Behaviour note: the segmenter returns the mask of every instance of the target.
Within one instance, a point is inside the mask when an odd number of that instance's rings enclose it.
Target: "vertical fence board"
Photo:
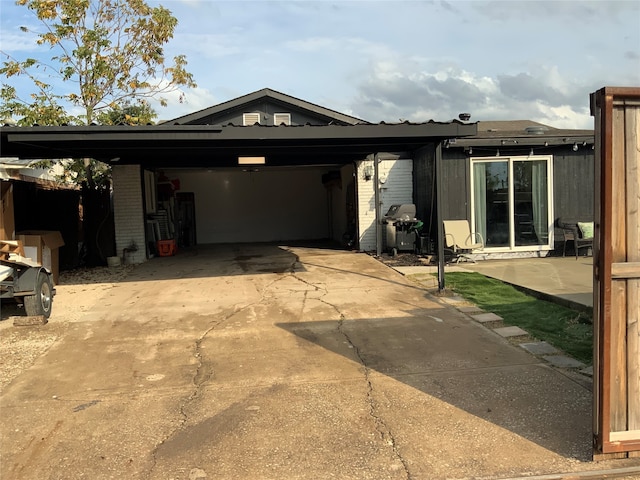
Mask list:
[[[640,108],[628,108],[625,113],[626,144],[625,148],[626,164],[626,181],[627,203],[626,219],[627,241],[627,262],[640,262],[640,174],[639,170],[640,160]],[[630,279],[627,282],[627,360],[628,370],[627,374],[628,388],[628,430],[640,430],[640,332],[639,325],[640,305],[640,279]]]
[[[611,294],[612,298],[611,307],[611,341],[610,346],[611,350],[610,357],[610,389],[611,394],[610,401],[610,430],[615,432],[627,430],[627,348],[626,335],[627,329],[626,320],[626,280],[611,281]]]
[[[626,316],[626,280],[621,280],[611,281],[611,307],[610,324],[611,346],[610,366],[611,384],[610,429],[615,432],[627,430],[627,354],[626,335],[627,331]],[[626,258],[626,232],[624,228],[626,217],[626,192],[621,186],[625,185],[626,170],[625,165],[625,131],[624,126],[625,114],[624,109],[614,106],[612,114],[612,175],[611,179],[613,184],[611,203],[611,211],[607,212],[611,220],[611,248],[612,262],[624,262]]]
[[[592,104],[591,108],[596,132],[594,140],[594,198],[598,201],[594,201],[594,231],[593,254],[594,271],[593,286],[593,373],[593,410],[592,419],[594,452],[601,452],[603,436],[602,425],[604,424],[603,414],[606,391],[603,387],[604,375],[603,365],[600,352],[604,350],[604,342],[603,323],[597,320],[602,317],[601,311],[603,298],[601,291],[604,271],[600,267],[600,258],[602,254],[600,238],[603,234],[602,223],[602,212],[603,206],[600,200],[603,196],[603,161],[602,157],[603,147],[602,128],[603,118],[603,109],[601,105],[596,105],[596,101],[603,101],[593,93],[591,100]]]

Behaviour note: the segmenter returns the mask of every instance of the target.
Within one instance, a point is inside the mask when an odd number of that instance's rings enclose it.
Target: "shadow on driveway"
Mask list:
[[[538,361],[535,357],[510,345],[496,335],[473,323],[443,315],[442,309],[421,310],[410,317],[291,323],[281,323],[277,326],[307,341],[344,356],[344,350],[338,347],[341,339],[346,338],[355,353],[357,360],[366,371],[373,391],[382,377],[387,377],[405,384],[474,416],[510,431],[564,457],[587,461],[591,459],[591,394],[585,388]],[[465,431],[466,426],[460,423],[463,417],[452,410],[445,421],[450,432],[437,439],[425,437],[427,441],[455,441],[456,436]],[[401,415],[411,418],[412,411],[405,411]],[[433,424],[444,420],[433,417]]]

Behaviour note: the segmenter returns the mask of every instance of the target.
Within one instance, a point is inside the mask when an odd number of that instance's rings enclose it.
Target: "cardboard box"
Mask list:
[[[24,256],[33,260],[39,263],[51,271],[54,284],[58,284],[59,270],[59,247],[64,245],[64,241],[59,231],[48,231],[35,230],[31,231],[22,231],[17,233],[17,239],[22,242],[25,254]]]

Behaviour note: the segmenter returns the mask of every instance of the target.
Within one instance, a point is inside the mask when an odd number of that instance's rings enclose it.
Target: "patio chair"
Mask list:
[[[593,234],[586,236],[582,232],[579,223],[586,225],[591,224],[591,230],[593,230],[593,222],[579,222],[573,219],[558,219],[558,226],[562,229],[563,235],[563,257],[565,256],[566,252],[567,243],[572,243],[573,245],[575,255],[577,261],[579,254],[579,250],[582,248],[587,249],[585,255],[587,255],[590,248],[593,252]]]
[[[445,249],[451,253],[455,263],[459,263],[463,259],[476,263],[474,259],[469,255],[475,250],[482,250],[484,247],[484,241],[481,233],[471,233],[470,225],[468,220],[443,220],[445,239]]]

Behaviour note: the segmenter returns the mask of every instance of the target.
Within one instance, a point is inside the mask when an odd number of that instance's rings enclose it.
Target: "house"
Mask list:
[[[325,239],[337,241],[352,236],[361,250],[373,250],[381,247],[380,218],[392,204],[414,202],[414,166],[422,151],[438,157],[443,141],[477,134],[476,125],[458,121],[386,124],[374,124],[268,89],[263,89],[207,109],[154,126],[113,126],[0,128],[2,153],[28,158],[91,157],[113,165],[113,197],[117,252],[124,252],[129,262],[142,262],[151,254],[158,239],[174,238],[180,245]]]
[[[155,126],[26,127],[2,127],[2,151],[24,158],[78,157],[91,156],[113,165],[113,194],[116,252],[126,255],[129,262],[141,262],[156,252],[157,241],[170,238],[183,247],[199,244],[329,239],[338,242],[350,242],[363,251],[380,250],[383,242],[379,220],[392,204],[415,203],[418,217],[425,223],[423,232],[433,253],[439,234],[438,219],[466,219],[485,239],[484,257],[548,255],[562,239],[556,230],[558,218],[593,218],[593,130],[561,130],[527,120],[466,123],[455,120],[446,122],[375,124],[269,89],[264,89]],[[436,179],[440,178],[441,212],[437,210]],[[441,163],[440,175],[435,174],[438,159]]]
[[[444,142],[442,151],[441,194],[443,219],[469,219],[473,231],[481,233],[485,242],[485,248],[479,256],[484,259],[517,256],[546,256],[555,249],[562,251],[562,231],[558,227],[559,218],[594,220],[594,130],[573,130],[559,129],[528,120],[513,121],[477,121],[477,134]],[[436,163],[434,155],[424,154],[414,161],[416,187],[414,193],[418,217],[425,219],[425,234],[433,238],[437,231],[435,198],[433,194],[436,177]]]

